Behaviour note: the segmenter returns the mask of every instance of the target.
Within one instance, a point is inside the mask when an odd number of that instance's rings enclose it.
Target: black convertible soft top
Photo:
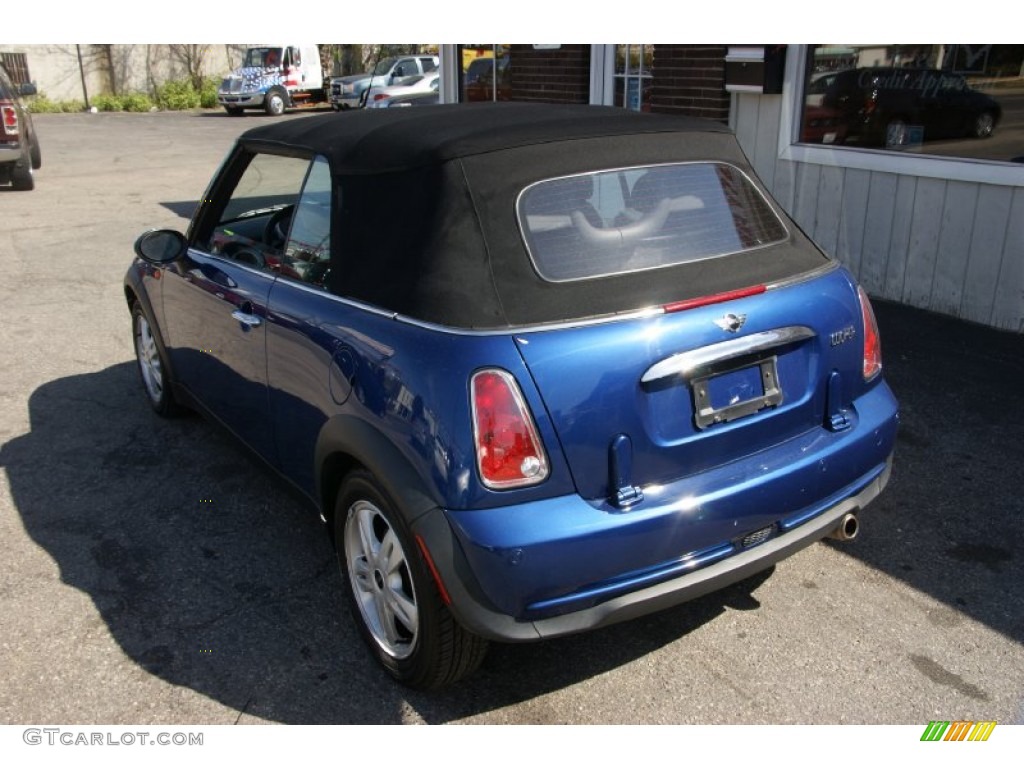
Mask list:
[[[755,181],[754,174],[733,135],[720,123],[684,117],[635,113],[612,107],[499,103],[368,110],[296,119],[251,129],[239,141],[253,150],[282,151],[325,156],[337,180],[330,283],[331,291],[428,322],[467,328],[497,328],[580,319],[664,304],[753,285],[782,281],[824,265],[825,258],[776,207],[790,234],[782,242],[756,250],[659,269],[563,283],[546,282],[534,269],[519,228],[515,202],[524,188],[538,181],[584,172],[666,163],[713,161],[735,165]]]
[[[643,115],[618,108],[581,105],[557,105],[518,103],[477,103],[398,109],[359,110],[349,113],[276,123],[249,130],[241,137],[246,141],[302,148],[327,157],[336,174],[378,173],[410,169],[467,156],[532,145],[578,139],[668,132],[701,134],[727,132],[728,128],[718,123],[693,118],[661,115]]]

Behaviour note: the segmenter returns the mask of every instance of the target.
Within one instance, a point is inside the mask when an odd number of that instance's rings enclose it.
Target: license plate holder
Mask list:
[[[783,393],[778,379],[777,356],[772,356],[753,362],[747,362],[728,368],[719,369],[691,380],[694,405],[694,415],[696,426],[702,429],[748,416],[770,407],[776,407],[783,402]]]

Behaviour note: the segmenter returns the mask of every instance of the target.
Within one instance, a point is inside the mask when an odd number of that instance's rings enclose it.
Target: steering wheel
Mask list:
[[[279,209],[270,216],[264,229],[262,239],[267,246],[281,252],[286,243],[294,207],[289,205]]]
[[[236,261],[262,270],[266,265],[266,261],[262,253],[255,249],[244,245],[240,243],[227,243],[223,249],[223,254],[228,257]]]

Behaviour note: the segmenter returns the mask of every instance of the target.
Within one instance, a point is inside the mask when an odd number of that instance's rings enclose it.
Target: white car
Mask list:
[[[387,106],[387,101],[394,97],[412,95],[437,93],[439,89],[439,74],[435,73],[417,76],[405,81],[402,85],[386,86],[375,86],[369,90],[365,107],[370,108],[376,108]]]

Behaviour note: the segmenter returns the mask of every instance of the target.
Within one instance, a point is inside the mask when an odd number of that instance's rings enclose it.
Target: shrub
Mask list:
[[[198,108],[200,104],[200,96],[188,81],[170,81],[157,88],[157,103],[161,108],[169,110],[185,110]]]
[[[26,105],[31,113],[53,113],[62,112],[61,103],[53,101],[40,92],[36,96],[26,99]]]
[[[133,93],[122,96],[121,105],[123,110],[131,112],[149,112],[154,105],[149,96],[143,93]]]
[[[84,111],[85,107],[84,102],[76,100],[54,101],[41,92],[36,95],[26,99],[26,104],[30,112],[39,114],[48,113],[59,113],[80,112]]]
[[[200,106],[203,108],[215,108],[219,106],[217,99],[217,93],[219,86],[219,80],[210,78],[204,78],[202,88],[200,92]]]
[[[91,104],[98,110],[102,112],[114,112],[123,110],[122,100],[119,96],[111,94],[101,94],[91,98]]]

